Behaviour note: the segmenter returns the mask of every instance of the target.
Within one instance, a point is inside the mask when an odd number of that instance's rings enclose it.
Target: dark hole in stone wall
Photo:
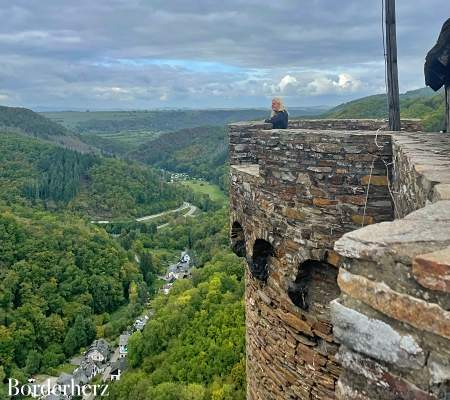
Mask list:
[[[270,243],[266,241],[261,239],[257,239],[254,244],[253,249],[253,256],[249,263],[250,270],[252,274],[256,279],[266,282],[269,274],[269,267],[270,257],[274,257],[274,252],[273,248]]]
[[[245,237],[244,232],[242,227],[238,222],[234,222],[232,226],[231,233],[231,246],[234,253],[239,257],[246,257],[246,248]]]
[[[436,395],[438,400],[450,400],[450,381],[448,380],[446,380],[446,381],[438,385],[436,389],[434,389],[434,391]]]
[[[330,307],[329,303],[340,296],[340,290],[337,283],[338,270],[329,263],[317,261],[309,260],[300,264],[298,272],[295,281],[288,286],[288,296],[295,305],[304,310],[315,315],[320,319],[330,321]]]

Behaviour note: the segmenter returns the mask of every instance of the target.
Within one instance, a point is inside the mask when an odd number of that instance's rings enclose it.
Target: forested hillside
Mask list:
[[[178,186],[167,183],[159,172],[148,167],[115,159],[103,158],[100,163],[95,164],[88,172],[79,194],[69,204],[70,209],[97,218],[139,217],[178,207],[187,197],[187,191]]]
[[[203,309],[210,312],[206,320],[204,311],[197,315],[185,308],[179,311],[185,316],[190,311],[194,325],[186,325],[181,314],[173,314],[171,320],[181,331],[194,336],[196,331],[203,329],[205,333],[195,339],[208,342],[199,342],[181,358],[172,356],[163,367],[169,369],[172,362],[193,363],[204,357],[204,344],[209,343],[207,364],[195,387],[190,386],[188,390],[224,390],[228,393],[242,393],[244,380],[243,351],[242,265],[227,249],[226,210],[210,211],[197,219],[181,217],[161,232],[153,224],[117,223],[118,238],[114,239],[105,229],[89,223],[88,218],[105,217],[124,219],[178,207],[186,199],[196,202],[207,195],[196,197],[188,187],[166,183],[163,174],[152,168],[134,162],[80,153],[16,133],[0,134],[0,378],[12,377],[24,382],[32,374],[43,373],[57,374],[61,365],[96,338],[119,334],[140,310],[158,286],[156,275],[164,273],[169,262],[176,260],[181,250],[190,249],[197,265],[201,267],[214,257],[223,263],[217,267],[221,272],[206,269],[204,274],[198,272],[195,283],[180,282],[180,291],[185,285],[198,287],[200,297],[210,293],[203,300]],[[224,359],[214,359],[216,337],[226,346],[232,346],[236,353]],[[231,344],[228,334],[207,336],[206,330],[219,328],[225,332],[234,332]],[[171,383],[175,378],[162,368],[159,379]],[[162,304],[157,313],[163,318],[169,310]],[[235,277],[226,277],[224,270],[234,271]],[[139,356],[143,359],[152,356],[146,350]],[[217,281],[223,282],[215,295]],[[140,368],[137,357],[133,367]],[[162,388],[154,381],[156,392]],[[180,341],[177,348],[184,348]]]
[[[129,361],[131,369],[111,388],[111,397],[115,399],[141,398],[144,394],[153,399],[226,399],[245,399],[245,369],[243,289],[243,264],[228,248],[227,210],[223,208],[192,218],[180,217],[164,230],[141,224],[127,225],[117,231],[117,240],[112,239],[103,228],[98,228],[66,212],[50,212],[31,207],[22,200],[13,202],[13,208],[0,205],[0,303],[1,363],[0,376],[16,378],[23,382],[32,374],[39,372],[53,373],[58,366],[97,337],[112,333],[108,321],[119,307],[127,307],[127,315],[135,315],[152,292],[158,275],[163,273],[169,261],[173,261],[182,250],[188,249],[198,269],[193,272],[193,280],[180,280],[168,296],[159,295],[151,304],[156,313],[142,334],[137,334],[130,339]],[[22,150],[16,153],[21,161],[17,182],[27,182],[26,166],[33,172],[33,162],[39,162],[38,152],[51,151],[51,146],[32,141],[37,150],[28,154],[25,150],[34,148],[27,138],[13,136]],[[108,160],[111,164],[94,163],[94,168],[101,166],[110,171],[116,167],[117,160]],[[126,328],[120,321],[113,321],[113,333]],[[20,200],[20,183],[15,192]],[[135,170],[138,177],[145,171]],[[145,173],[140,184],[146,184]],[[9,175],[9,183],[15,180]],[[140,262],[135,264],[136,254]]]
[[[80,140],[78,136],[74,134],[64,127],[45,117],[28,109],[0,106],[0,134],[7,132],[12,132],[19,133],[52,142],[58,145],[84,152],[95,152],[95,149]]]
[[[51,136],[66,135],[70,132],[64,127],[37,113],[25,108],[20,108],[0,106],[0,128],[17,128],[31,136],[43,138]]]
[[[184,172],[197,177],[202,177],[217,184],[224,190],[226,186],[226,164],[228,157],[227,132],[225,127],[198,127],[200,128],[185,129],[165,134],[140,146],[137,150],[128,154],[128,157],[142,162],[172,171]]]
[[[444,125],[445,106],[443,93],[436,93],[429,89],[419,89],[419,90],[408,92],[400,96],[401,110],[401,116],[404,118],[418,118],[423,119],[424,129],[428,131],[439,131],[443,129]],[[386,95],[374,95],[340,105],[324,114],[323,117],[330,118],[387,118],[388,114]]]
[[[151,168],[131,162],[80,153],[16,134],[0,134],[0,199],[6,200],[9,204],[20,203],[56,210],[72,210],[79,214],[93,218],[142,216],[177,207],[189,197],[187,189],[176,185],[168,184],[160,172]]]
[[[141,304],[147,299],[147,289],[142,272],[136,265],[128,260],[127,253],[103,231],[69,215],[42,212],[27,208],[14,211],[7,207],[0,206],[0,310],[0,364],[4,374],[25,381],[26,375],[41,371],[46,371],[57,366],[80,349],[90,343],[96,335],[95,316],[111,312],[128,301],[131,284],[137,287]]]
[[[110,397],[115,400],[141,399],[165,400],[245,400],[245,330],[243,298],[244,284],[243,280],[244,264],[228,249],[228,217],[226,209],[202,215],[196,219],[182,219],[167,229],[152,233],[137,230],[123,231],[119,240],[129,242],[142,259],[154,269],[170,254],[188,248],[195,261],[197,268],[193,273],[193,280],[182,280],[176,283],[168,296],[159,295],[151,303],[156,313],[142,333],[135,333],[129,341],[129,362],[132,369],[128,370],[121,380],[112,385]]]
[[[134,369],[128,372],[120,382],[111,387],[111,399],[126,400],[133,398],[148,398],[154,400],[205,400],[209,399],[232,400],[245,400],[245,327],[243,304],[243,268],[233,256],[218,255],[195,273],[192,281],[179,281],[167,297],[160,296],[154,300],[153,305],[158,311],[142,334],[137,332],[130,340],[130,353],[129,362]]]

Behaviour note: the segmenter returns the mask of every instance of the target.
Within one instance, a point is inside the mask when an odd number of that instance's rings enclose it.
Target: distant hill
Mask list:
[[[141,111],[119,111],[79,112],[46,112],[41,114],[52,120],[61,124],[75,132],[82,134],[89,133],[108,133],[130,131],[139,131],[168,132],[176,130],[201,126],[223,126],[232,122],[266,118],[269,113],[268,109],[219,109],[217,110],[163,110]],[[292,116],[318,115],[324,112],[324,107],[313,107],[311,108],[292,108],[290,112]]]
[[[70,134],[68,130],[62,126],[37,113],[25,108],[10,107],[0,106],[0,126],[5,127],[17,128],[20,129],[28,135],[38,137],[46,137]]]
[[[142,111],[88,111],[46,112],[41,114],[58,123],[78,134],[85,143],[98,148],[108,154],[124,155],[135,150],[146,143],[165,133],[205,126],[222,127],[232,122],[248,120],[261,120],[269,116],[269,109],[219,109],[215,110],[164,110]],[[317,116],[326,111],[327,107],[294,107],[289,109],[290,117]]]
[[[138,161],[172,171],[183,172],[190,174],[194,176],[201,177],[218,184],[223,188],[226,186],[224,182],[225,166],[228,157],[227,134],[225,127],[208,126],[210,127],[202,127],[178,130],[173,132],[164,134],[139,146],[137,150],[128,153],[128,157]]]
[[[0,106],[0,134],[6,132],[13,132],[18,133],[52,142],[61,146],[84,152],[92,152],[93,148],[81,141],[78,136],[71,133],[68,129],[45,117],[28,109],[24,108],[10,107]]]
[[[74,211],[81,215],[93,218],[120,218],[147,215],[178,207],[186,198],[188,189],[167,183],[159,171],[147,166],[132,162],[89,154],[83,154],[76,151],[63,148],[42,140],[15,133],[2,133],[0,137],[0,203],[17,204],[58,211]]]
[[[410,91],[400,95],[401,111],[402,117],[407,118],[422,118],[425,130],[430,131],[439,131],[443,129],[444,123],[444,100],[443,93],[434,93],[430,88],[417,89],[419,90]],[[322,115],[322,117],[331,118],[388,118],[387,98],[385,94],[371,96],[345,103],[334,108]]]

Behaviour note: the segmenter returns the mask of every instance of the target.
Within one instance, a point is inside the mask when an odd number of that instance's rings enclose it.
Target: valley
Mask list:
[[[101,112],[69,112],[36,114],[29,110],[0,108],[0,338],[0,376],[4,382],[8,376],[25,383],[29,377],[58,376],[73,371],[70,360],[86,351],[95,340],[104,339],[117,349],[119,336],[130,330],[138,317],[149,316],[148,323],[129,337],[126,372],[111,385],[110,397],[114,400],[145,397],[154,400],[241,400],[245,398],[244,264],[228,248],[228,152],[226,123],[239,120],[261,119],[268,113],[264,110],[249,110]],[[402,95],[404,116],[423,118],[429,130],[440,126],[436,111],[440,105],[440,95],[420,92]],[[384,117],[383,96],[374,96],[339,106],[318,117]],[[167,273],[185,250],[190,255],[192,269],[186,277],[168,281]],[[307,116],[308,110],[298,110],[299,116]],[[0,387],[0,396],[4,395],[6,387]],[[93,381],[102,379],[98,373]]]

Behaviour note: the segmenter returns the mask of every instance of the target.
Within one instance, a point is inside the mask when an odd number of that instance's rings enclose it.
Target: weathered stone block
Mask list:
[[[307,170],[312,172],[321,173],[330,173],[332,172],[332,168],[330,167],[308,167]]]
[[[425,364],[425,354],[423,350],[412,336],[399,333],[383,321],[372,319],[352,309],[340,304],[338,300],[334,300],[331,304],[331,313],[335,338],[342,344],[356,351],[376,359],[384,361],[395,365],[401,368],[419,369]]]
[[[344,256],[349,258],[373,260],[376,261],[382,257],[388,255],[398,258],[411,259],[417,255],[423,254],[435,250],[439,250],[450,245],[450,221],[442,221],[442,223],[437,223],[433,220],[429,219],[404,219],[391,222],[384,222],[368,226],[359,230],[347,233],[335,243],[335,251]]]
[[[315,198],[313,199],[313,203],[315,206],[322,207],[333,206],[339,203],[337,202],[339,201],[323,198]]]
[[[372,216],[368,215],[353,215],[352,218],[352,220],[355,224],[360,225],[370,225],[374,223],[374,219]]]
[[[439,184],[435,186],[434,186],[433,190],[432,201],[435,202],[443,200],[450,200],[450,184]]]
[[[283,310],[278,310],[277,313],[278,317],[287,324],[291,327],[295,329],[298,333],[302,333],[306,334],[310,336],[313,336],[312,330],[310,324],[309,324],[304,320],[297,316],[291,313],[287,313],[282,311]]]
[[[445,249],[440,251],[417,256],[413,259],[413,273],[416,280],[424,287],[434,290],[450,293],[450,246]]]
[[[342,258],[339,254],[332,250],[331,250],[327,252],[326,261],[328,263],[336,267],[339,265],[342,259]]]
[[[398,400],[436,400],[436,397],[424,391],[405,379],[389,372],[387,368],[369,358],[364,357],[357,353],[351,351],[344,347],[341,347],[338,357],[343,367],[365,378],[369,384],[379,388],[381,392],[385,391],[391,396]]]
[[[346,203],[363,206],[366,204],[366,196],[364,195],[356,196],[352,196],[346,195],[348,196],[338,196],[337,199],[342,203]]]
[[[404,294],[399,293],[393,290],[385,283],[372,281],[362,276],[352,274],[342,269],[341,268],[338,278],[338,282],[339,286],[343,292],[394,319],[407,323],[416,328],[422,330],[450,339],[450,312],[443,309],[438,305]]]
[[[430,380],[430,384],[441,384],[446,382],[450,382],[450,359],[448,356],[434,352],[432,352],[429,357],[428,363],[427,363],[431,378]]]
[[[388,181],[387,176],[375,176],[365,175],[367,176],[363,176],[361,180],[362,185],[368,185],[370,180],[370,184],[374,186],[386,186],[388,185]]]
[[[283,215],[290,219],[301,221],[305,221],[307,217],[307,215],[306,213],[294,208],[287,207],[283,209]]]

